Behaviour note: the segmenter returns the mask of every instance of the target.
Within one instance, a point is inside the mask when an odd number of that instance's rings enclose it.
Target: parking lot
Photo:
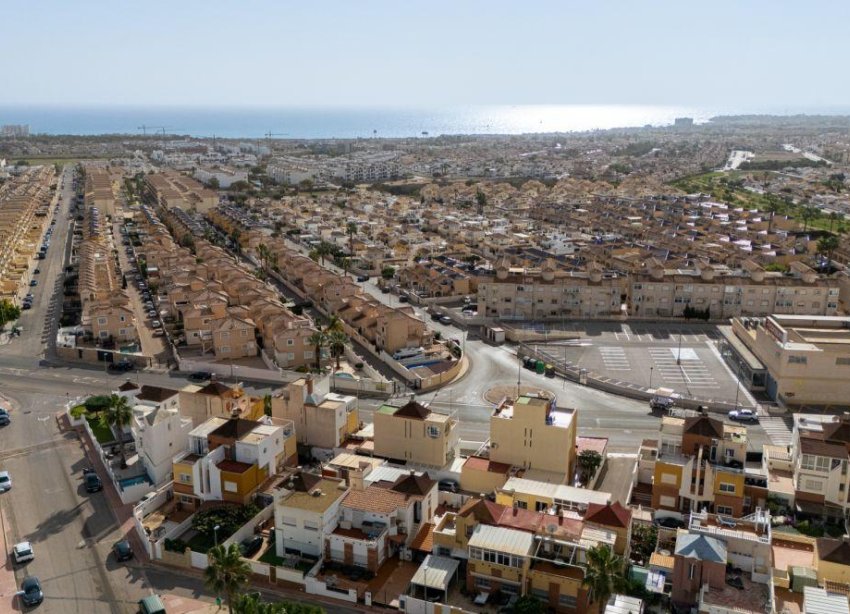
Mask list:
[[[686,396],[734,402],[737,394],[740,403],[749,405],[753,402],[743,387],[739,387],[736,380],[716,349],[715,342],[719,335],[713,326],[702,324],[668,324],[575,323],[562,326],[579,333],[579,340],[538,344],[538,349],[546,354],[553,363],[567,361],[592,373],[650,388],[666,387]]]

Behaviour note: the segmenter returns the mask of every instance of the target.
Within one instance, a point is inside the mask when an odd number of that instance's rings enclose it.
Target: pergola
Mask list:
[[[417,570],[410,582],[411,586],[410,593],[412,597],[419,597],[426,601],[430,600],[429,595],[439,598],[447,599],[450,585],[457,577],[457,572],[460,562],[452,558],[436,555],[428,555]],[[443,593],[441,595],[434,593]]]

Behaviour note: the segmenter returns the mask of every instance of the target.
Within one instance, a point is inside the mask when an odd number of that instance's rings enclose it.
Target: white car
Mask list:
[[[34,554],[31,543],[27,541],[16,544],[13,548],[13,555],[16,563],[18,564],[34,560]]]
[[[12,487],[12,481],[10,475],[8,471],[0,471],[0,492],[4,492],[10,490]]]
[[[731,420],[745,422],[758,422],[758,416],[753,410],[749,409],[741,409],[737,410],[733,410],[728,413],[728,418]]]

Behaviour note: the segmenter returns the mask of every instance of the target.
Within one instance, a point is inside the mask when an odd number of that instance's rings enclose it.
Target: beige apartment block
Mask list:
[[[95,166],[85,166],[84,200],[86,209],[96,208],[105,215],[111,216],[115,215],[116,188],[116,184],[111,173],[107,168]]]
[[[458,420],[453,416],[434,412],[412,399],[405,404],[400,406],[384,404],[373,414],[374,432],[374,452],[376,456],[427,466],[442,467],[448,464],[456,457],[459,440]]]
[[[186,210],[198,211],[204,213],[211,210],[219,204],[219,199],[217,194],[194,179],[173,171],[165,171],[147,175],[145,179],[147,189],[155,199],[158,205],[166,209],[174,207]]]
[[[327,381],[325,380],[320,390],[311,377],[295,381],[272,395],[272,417],[290,420],[294,422],[298,442],[304,444],[324,449],[331,449],[341,446],[346,439],[361,427],[355,397],[327,393]]]
[[[576,455],[577,414],[574,409],[558,408],[554,395],[542,393],[521,395],[516,401],[506,399],[496,407],[490,418],[489,458],[493,461],[527,469],[527,477],[535,478],[529,471],[545,474],[540,477],[557,477],[559,483],[571,482],[575,471]]]
[[[774,314],[765,318],[736,318],[733,322],[734,341],[739,341],[743,347],[737,347],[736,343],[729,344],[729,349],[738,360],[753,359],[764,374],[764,386],[769,396],[788,405],[845,406],[850,395],[850,317],[789,315]]]
[[[217,358],[233,359],[256,356],[258,351],[254,334],[255,326],[252,320],[228,312],[225,317],[211,321],[211,327],[213,348]]]
[[[664,269],[663,264],[654,260],[647,264],[647,273],[632,276],[630,291],[631,314],[637,316],[681,317],[687,306],[700,310],[708,309],[712,319],[722,319],[741,316],[765,316],[771,314],[836,315],[839,305],[840,281],[836,279],[821,276],[801,262],[791,263],[791,273],[767,272],[752,260],[746,261],[742,269],[734,270],[718,265],[701,264],[692,269]]]
[[[83,315],[82,324],[85,330],[90,330],[93,338],[102,341],[111,340],[117,343],[134,342],[138,340],[135,324],[135,318],[133,310],[129,307],[123,297],[119,296],[109,300],[105,300],[89,304]]]

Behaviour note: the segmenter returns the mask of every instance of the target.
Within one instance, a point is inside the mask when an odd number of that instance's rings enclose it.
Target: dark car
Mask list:
[[[10,415],[6,409],[0,408],[0,426],[4,426],[10,424],[11,419]]]
[[[97,474],[92,470],[89,472],[84,472],[84,479],[86,491],[89,493],[99,492],[103,489],[103,485],[101,480]]]
[[[208,381],[212,379],[212,373],[208,372],[198,371],[190,374],[187,379],[192,382],[203,382]]]
[[[33,274],[40,274],[40,272],[41,272],[39,268],[35,268],[33,272]]]
[[[459,491],[459,485],[457,481],[449,479],[445,479],[438,482],[438,489],[442,491],[450,492],[454,493]]]
[[[246,539],[241,542],[239,547],[243,557],[249,558],[256,554],[259,551],[263,544],[263,538],[260,536],[254,536]]]
[[[400,297],[399,295],[399,302],[404,303],[408,303],[409,301],[409,297],[405,295],[401,295]]]
[[[37,577],[29,576],[23,579],[21,586],[21,600],[25,606],[30,607],[38,605],[42,603],[44,598],[40,582]]]
[[[129,541],[125,539],[117,542],[113,544],[112,550],[115,555],[117,561],[122,562],[133,558],[134,554]]]
[[[133,363],[128,360],[122,360],[115,362],[111,363],[108,367],[109,372],[117,373],[121,373],[129,371],[133,369]]]
[[[361,275],[356,278],[358,282],[368,282],[370,278],[368,275]]]
[[[34,287],[37,286],[38,282],[38,281],[34,279],[30,281],[29,285],[30,287]]]
[[[435,312],[435,313],[430,314],[430,316],[431,320],[435,321],[439,321],[441,317],[441,314]]]
[[[448,325],[453,323],[453,321],[451,317],[447,316],[444,315],[439,318],[439,322],[445,325]]]

